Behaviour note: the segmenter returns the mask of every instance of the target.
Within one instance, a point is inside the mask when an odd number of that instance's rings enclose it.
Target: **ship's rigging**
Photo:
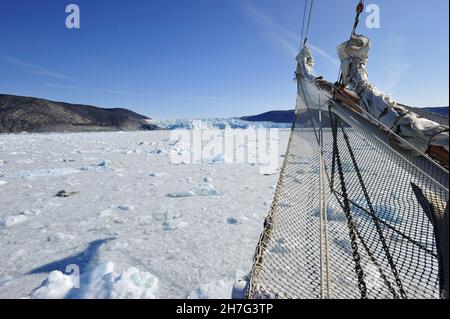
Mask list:
[[[256,251],[253,267],[246,284],[247,298],[414,298],[448,298],[449,289],[448,232],[448,136],[448,119],[396,103],[393,99],[376,89],[369,81],[365,67],[371,43],[367,37],[356,34],[360,16],[364,9],[364,1],[359,1],[350,39],[338,47],[341,66],[337,83],[332,83],[313,75],[314,60],[307,45],[315,0],[305,0],[301,36],[301,51],[297,58],[298,64],[296,74],[298,89],[296,115],[274,200]]]

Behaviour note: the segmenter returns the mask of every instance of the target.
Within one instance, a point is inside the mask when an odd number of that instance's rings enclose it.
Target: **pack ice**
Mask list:
[[[180,144],[171,142],[170,131],[130,132],[1,135],[0,140],[0,288],[0,298],[230,298],[232,283],[250,269],[255,248],[273,196],[278,174],[262,175],[257,165],[244,163],[229,163],[218,156],[204,163],[172,165],[170,159],[171,151],[180,151]],[[289,132],[280,130],[280,154],[284,154]]]

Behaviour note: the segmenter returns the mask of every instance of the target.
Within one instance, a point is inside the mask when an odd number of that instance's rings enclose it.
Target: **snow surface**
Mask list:
[[[256,164],[238,163],[230,164],[220,158],[200,164],[171,165],[170,154],[181,146],[170,138],[171,131],[154,131],[150,132],[130,132],[0,135],[0,298],[230,298],[233,281],[244,276],[250,269],[255,248],[273,197],[278,174],[264,175]],[[281,130],[279,134],[280,165],[287,145],[289,130]],[[65,198],[55,196],[61,190],[75,194]]]

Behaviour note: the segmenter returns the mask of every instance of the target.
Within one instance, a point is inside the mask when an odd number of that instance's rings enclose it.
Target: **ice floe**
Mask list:
[[[188,299],[230,299],[234,283],[234,281],[229,281],[219,280],[219,281],[208,283],[200,286],[188,295]]]
[[[28,217],[22,214],[20,215],[13,215],[2,218],[0,218],[0,229],[3,228],[7,228],[26,222],[28,219]]]
[[[59,271],[55,271],[51,272],[41,286],[34,291],[30,297],[36,299],[50,299],[75,298],[98,299],[155,299],[159,281],[157,277],[147,272],[139,271],[135,266],[118,273],[114,272],[114,264],[110,262],[100,265],[78,277],[75,275],[66,275]]]
[[[215,187],[215,186],[209,183],[204,183],[206,184],[201,184],[196,187],[195,187],[190,190],[178,192],[173,192],[168,194],[168,197],[175,198],[189,197],[198,196],[215,196],[222,195]]]

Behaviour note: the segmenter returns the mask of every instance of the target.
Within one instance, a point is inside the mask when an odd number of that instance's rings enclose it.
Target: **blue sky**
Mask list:
[[[125,107],[146,115],[159,118],[199,118],[250,115],[274,109],[292,109],[295,104],[296,88],[293,81],[295,66],[294,57],[299,46],[304,0],[71,0],[1,0],[0,5],[0,31],[2,42],[0,49],[0,93],[43,97],[49,99],[107,107]],[[381,9],[381,29],[366,29],[364,23],[365,15],[358,31],[372,38],[372,49],[368,68],[371,81],[400,102],[415,106],[449,106],[449,0],[418,1],[404,0],[365,1],[378,4]],[[310,33],[310,41],[316,61],[316,75],[323,75],[331,81],[336,80],[338,69],[336,46],[348,38],[352,27],[356,0],[315,0]],[[81,30],[70,30],[65,27],[65,7],[70,3],[79,4],[81,11]]]

